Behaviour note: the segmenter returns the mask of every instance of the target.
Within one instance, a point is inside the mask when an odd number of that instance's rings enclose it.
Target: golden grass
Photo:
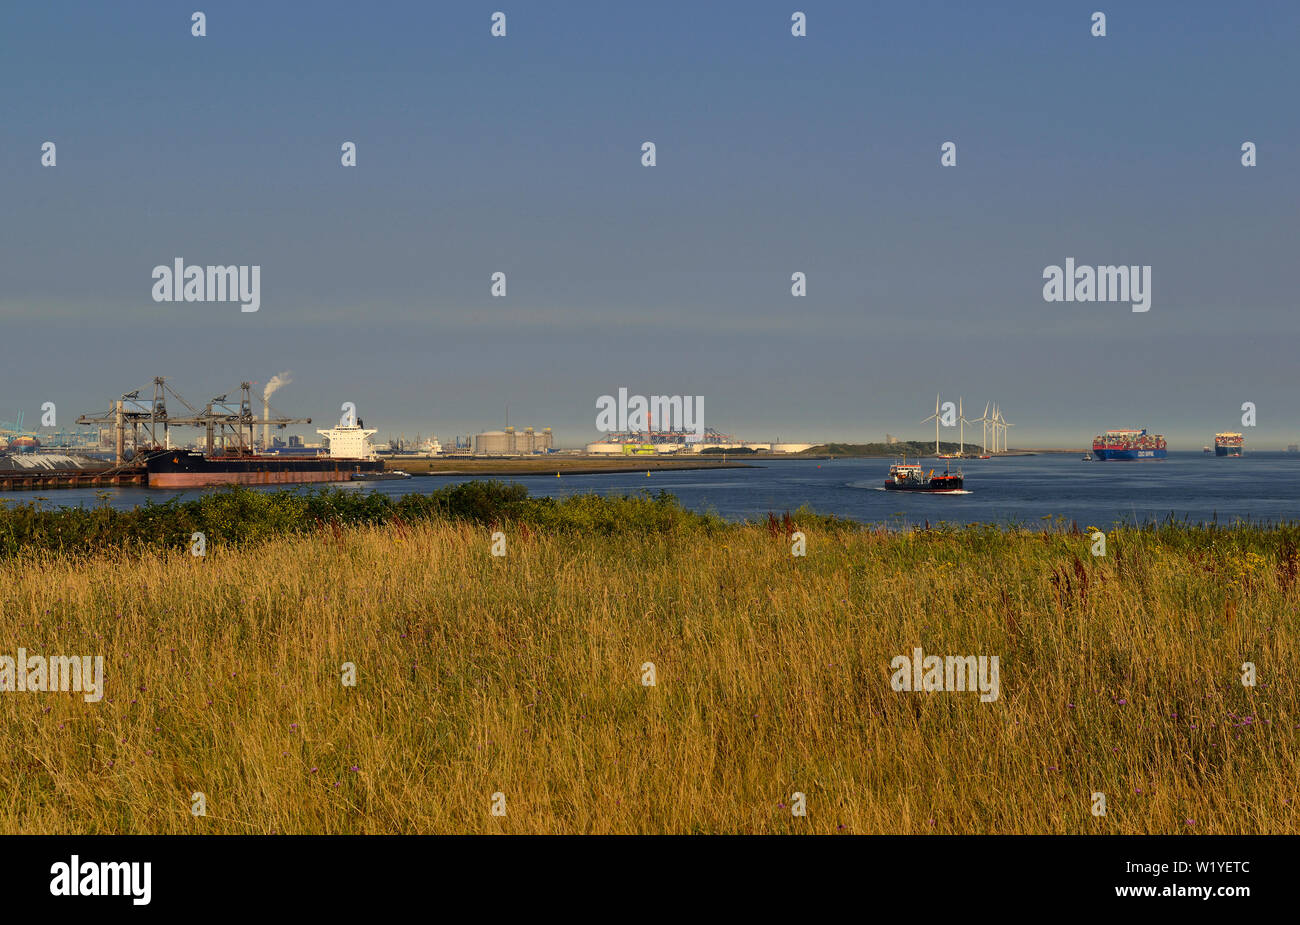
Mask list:
[[[507,556],[492,558],[486,529],[438,523],[280,539],[254,548],[131,558],[111,553],[80,564],[49,556],[0,563],[0,654],[103,654],[107,695],[94,704],[73,693],[0,693],[0,830],[9,833],[1238,833],[1299,831],[1296,591],[1284,573],[1254,553],[1217,556],[1168,548],[1150,534],[1112,534],[1106,559],[1091,558],[1086,535],[810,532],[806,558],[792,558],[787,538],[759,527],[643,538],[509,535]],[[917,645],[928,654],[999,655],[1002,696],[992,704],[971,693],[894,693],[889,661]],[[1240,684],[1242,662],[1258,665],[1259,687]],[[793,792],[806,793],[807,817],[790,815]],[[1090,814],[1092,792],[1106,793],[1107,816]],[[190,815],[193,792],[206,794],[207,816]],[[340,683],[343,662],[356,664],[357,686]],[[657,686],[642,686],[641,665],[656,665]],[[506,795],[506,816],[489,814],[496,791]]]

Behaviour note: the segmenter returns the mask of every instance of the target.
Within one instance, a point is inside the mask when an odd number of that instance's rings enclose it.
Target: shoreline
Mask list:
[[[757,468],[750,463],[718,460],[641,458],[625,459],[621,458],[579,457],[545,458],[538,459],[453,459],[449,460],[429,459],[385,459],[386,469],[409,472],[414,477],[453,476],[582,475],[619,474],[652,471]]]
[[[795,458],[818,460],[837,459],[899,459],[905,455],[901,453],[871,453],[855,454],[846,453],[842,454],[826,454],[814,456],[800,456]],[[1025,457],[1052,454],[1070,454],[1075,451],[1046,451],[1036,450],[1034,451],[1015,451],[1001,452],[989,455],[990,459],[1013,457]],[[910,458],[923,459],[939,459],[948,458],[960,460],[981,459],[979,454],[972,455],[968,454],[963,457],[944,457],[938,456],[932,452],[918,454],[912,453],[905,454]]]

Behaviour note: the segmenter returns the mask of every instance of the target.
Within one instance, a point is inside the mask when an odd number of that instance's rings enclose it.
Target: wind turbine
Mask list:
[[[1005,452],[1007,448],[1007,428],[1014,426],[1007,422],[998,405],[994,405],[992,421],[994,452]]]
[[[983,455],[987,456],[989,454],[988,447],[988,426],[990,419],[988,416],[989,409],[991,402],[986,402],[986,407],[980,419],[974,421],[982,424],[982,433]]]
[[[969,422],[964,418],[963,405],[963,399],[959,396],[958,420],[959,418],[959,458],[964,456],[964,424]]]
[[[936,438],[935,453],[937,457],[940,452],[939,430],[940,424],[940,397],[937,392],[936,397],[935,413],[930,417],[925,418],[921,423],[925,423],[934,419],[936,426]]]

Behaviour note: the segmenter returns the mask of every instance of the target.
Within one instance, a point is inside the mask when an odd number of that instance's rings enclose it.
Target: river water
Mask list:
[[[1038,525],[1044,518],[1063,517],[1085,527],[1164,518],[1172,513],[1179,521],[1228,523],[1242,519],[1265,523],[1300,520],[1300,455],[1258,452],[1239,458],[1221,458],[1195,453],[1173,453],[1165,460],[1086,462],[1074,453],[961,461],[967,494],[935,495],[883,491],[888,459],[770,460],[748,469],[691,470],[585,475],[511,477],[535,494],[563,497],[578,493],[621,494],[667,490],[691,510],[714,511],[729,519],[761,518],[807,505],[816,511],[867,522],[896,524],[993,522]],[[196,497],[197,491],[116,488],[3,493],[0,501],[20,502],[43,498],[42,507],[105,503],[123,509],[176,496]],[[400,495],[469,480],[462,476],[429,476],[404,480],[340,485],[345,490]],[[926,470],[944,461],[921,460]]]

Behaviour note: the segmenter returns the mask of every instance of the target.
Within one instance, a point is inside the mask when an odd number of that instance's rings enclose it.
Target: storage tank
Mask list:
[[[522,454],[542,454],[550,450],[553,445],[552,435],[549,427],[539,432],[530,426],[524,429],[523,434],[515,434],[515,452]]]
[[[474,455],[509,455],[515,452],[514,448],[515,436],[513,432],[499,431],[487,431],[474,436]]]

